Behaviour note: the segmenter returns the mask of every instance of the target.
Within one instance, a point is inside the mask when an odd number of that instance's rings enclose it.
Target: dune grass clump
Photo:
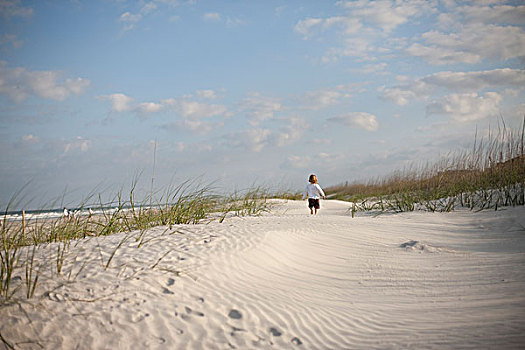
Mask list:
[[[175,186],[169,186],[162,191],[152,193],[141,201],[137,200],[136,189],[138,180],[134,179],[128,195],[124,195],[124,191],[120,190],[109,204],[102,201],[98,195],[98,204],[86,205],[87,201],[80,205],[77,214],[67,218],[30,220],[26,223],[9,219],[9,209],[20,205],[16,199],[20,192],[15,194],[7,207],[1,220],[0,235],[0,300],[9,301],[21,288],[25,288],[25,295],[28,299],[33,297],[41,275],[40,271],[42,267],[52,267],[53,274],[59,275],[63,273],[64,262],[70,252],[72,240],[110,235],[116,233],[138,231],[137,245],[139,249],[146,241],[145,233],[147,229],[158,226],[168,226],[170,230],[173,225],[206,223],[215,220],[222,222],[229,216],[255,216],[268,211],[270,207],[269,198],[273,197],[267,189],[256,187],[229,195],[217,195],[210,185],[203,185],[193,181],[187,181]],[[37,264],[35,257],[40,246],[54,244],[56,252]],[[102,262],[103,267],[108,269],[112,257],[129,236],[125,236],[107,260]],[[13,275],[14,271],[21,268],[25,272],[25,276]],[[85,208],[96,208],[97,215],[88,214]]]
[[[252,216],[259,215],[269,210],[269,206],[267,201],[271,196],[268,190],[261,187],[255,187],[244,191],[236,191],[228,196],[218,201],[217,207],[220,208],[221,214],[219,220],[221,224],[228,215],[239,216]]]
[[[436,163],[417,166],[395,172],[389,176],[363,183],[345,184],[328,188],[325,190],[331,197],[354,202],[352,212],[374,210],[399,212],[421,210],[448,212],[458,207],[464,207],[472,210],[495,209],[504,206],[525,205],[525,164],[524,141],[525,119],[521,130],[507,130],[504,124],[495,135],[489,133],[487,140],[475,141],[471,151],[466,151],[446,156]]]

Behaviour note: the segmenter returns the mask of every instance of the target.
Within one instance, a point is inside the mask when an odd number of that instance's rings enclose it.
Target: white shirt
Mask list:
[[[321,188],[318,184],[314,184],[310,183],[306,186],[305,192],[303,195],[303,199],[307,197],[309,198],[318,199],[325,196],[325,194]]]

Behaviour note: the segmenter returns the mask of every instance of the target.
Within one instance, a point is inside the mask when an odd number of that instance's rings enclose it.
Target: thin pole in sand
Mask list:
[[[157,142],[155,138],[154,151],[154,156],[152,174],[151,184],[150,201],[150,210],[152,206],[152,200],[154,181],[155,172],[156,158],[156,154]]]
[[[25,242],[26,235],[25,228],[26,224],[25,215],[25,210],[23,210],[22,213],[22,227],[23,235],[23,239]]]

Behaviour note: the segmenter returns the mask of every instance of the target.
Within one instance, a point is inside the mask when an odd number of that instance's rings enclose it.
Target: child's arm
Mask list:
[[[303,194],[302,198],[303,200],[307,198],[308,196],[308,186],[307,186],[304,191]]]
[[[325,196],[325,194],[321,187],[319,186],[321,185],[316,184],[318,189],[319,193],[323,198],[323,199],[327,198]]]

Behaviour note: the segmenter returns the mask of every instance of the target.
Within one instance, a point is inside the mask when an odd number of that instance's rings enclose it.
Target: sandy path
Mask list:
[[[351,218],[347,213],[348,203],[324,200],[318,217],[308,216],[305,202],[280,203],[270,214],[261,217],[231,218],[220,224],[177,226],[170,231],[165,228],[151,229],[146,235],[147,242],[138,249],[136,239],[129,239],[121,245],[107,269],[101,267],[125,235],[79,241],[70,251],[61,276],[49,273],[52,279],[40,286],[38,301],[14,303],[0,309],[2,336],[18,348],[59,348],[98,349],[123,348],[198,349],[303,348],[307,349],[476,348],[524,348],[525,337],[525,208],[511,208],[496,212],[461,212],[438,214],[420,212]],[[40,249],[40,254],[54,254],[55,246]],[[66,281],[70,270],[76,277]]]

